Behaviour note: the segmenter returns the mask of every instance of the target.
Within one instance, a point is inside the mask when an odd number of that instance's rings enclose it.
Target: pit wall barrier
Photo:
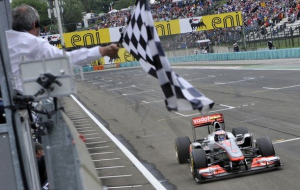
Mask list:
[[[282,59],[295,58],[299,58],[300,56],[300,48],[292,48],[290,49],[269,50],[251,51],[239,52],[217,53],[202,54],[185,56],[171,57],[168,58],[170,64],[186,62],[203,61],[216,61],[237,60],[254,60],[275,59]],[[131,62],[123,63],[120,64],[120,67],[129,67],[138,66],[139,64],[136,60],[135,62]]]
[[[89,72],[102,70],[112,68],[119,68],[120,66],[120,64],[119,63],[115,63],[113,64],[102,65],[92,66],[83,66],[82,68],[83,72]],[[80,72],[80,68],[78,67],[74,67],[73,70],[75,74],[81,73]]]
[[[205,61],[217,61],[240,60],[253,60],[276,59],[300,58],[300,48],[291,48],[289,49],[267,50],[250,51],[236,52],[217,53],[199,54],[195,55],[195,54],[184,56],[168,57],[170,64],[186,62]],[[104,65],[104,69],[108,68],[117,67],[122,67],[120,68],[129,67],[133,67],[138,66],[140,65],[138,61],[134,61],[132,62],[127,62],[123,63],[115,64]],[[83,67],[83,72],[87,72],[94,71],[94,69],[91,65],[90,67]],[[79,71],[78,67],[74,72],[79,72]],[[169,52],[166,52],[167,57],[168,56]]]
[[[168,59],[171,64],[174,63],[188,62],[199,61],[216,61],[237,60],[254,60],[275,59],[280,59],[295,58],[299,58],[300,56],[300,48],[292,48],[290,49],[268,50],[250,51],[238,52],[216,53],[202,54],[185,56],[173,57],[168,58]]]

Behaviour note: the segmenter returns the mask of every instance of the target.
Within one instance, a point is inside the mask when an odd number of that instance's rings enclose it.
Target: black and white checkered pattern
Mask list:
[[[166,106],[169,111],[182,111],[197,110],[202,111],[206,110],[214,105],[214,102],[202,94],[183,78],[177,75],[171,68],[167,58],[165,55],[153,21],[149,6],[149,0],[137,0],[131,14],[131,16],[120,40],[125,48],[137,59],[145,71],[159,80],[161,87],[166,99]]]

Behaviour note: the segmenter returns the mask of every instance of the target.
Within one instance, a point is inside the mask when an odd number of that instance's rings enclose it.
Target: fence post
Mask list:
[[[246,41],[245,30],[244,17],[243,20],[242,18],[243,22],[242,25],[243,23],[242,29],[243,41],[244,51],[248,50],[246,48]]]
[[[285,45],[287,48],[286,36],[285,29],[283,31],[284,33],[284,37]]]

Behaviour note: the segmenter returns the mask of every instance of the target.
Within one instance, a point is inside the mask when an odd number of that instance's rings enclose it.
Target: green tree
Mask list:
[[[85,10],[83,5],[82,4],[79,0],[65,0],[63,16],[64,21],[67,32],[71,32],[76,30],[77,29],[76,27],[78,22],[82,22],[82,12]]]
[[[90,0],[80,0],[80,1],[84,7],[84,11],[87,12],[91,12]]]
[[[46,1],[40,0],[13,0],[11,4],[11,7],[14,8],[23,4],[26,4],[31,6],[35,8],[38,12],[40,16],[40,21],[41,25],[46,26],[50,24],[51,22],[52,21],[48,18],[48,14],[47,5]]]
[[[114,6],[114,9],[120,10],[121,9],[126,8],[130,6],[133,6],[136,0],[120,0],[116,2]]]
[[[111,4],[112,0],[90,0],[91,10],[92,8],[93,12],[98,14],[99,13],[107,13],[109,10],[110,2]]]

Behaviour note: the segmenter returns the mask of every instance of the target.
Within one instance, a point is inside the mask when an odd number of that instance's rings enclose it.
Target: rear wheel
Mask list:
[[[200,169],[208,167],[208,164],[206,154],[204,150],[202,149],[196,149],[192,151],[190,157],[190,167],[193,178],[199,183],[201,182],[201,176],[198,171]]]
[[[246,127],[237,127],[232,129],[232,134],[236,137],[237,134],[242,134],[243,135],[247,133],[248,133],[248,131]]]
[[[256,140],[256,144],[259,151],[263,158],[264,157],[273,156],[275,155],[275,151],[272,143],[269,137],[261,137]]]
[[[176,156],[179,163],[180,164],[187,163],[189,158],[189,153],[190,139],[187,137],[178,137],[180,138],[176,138],[175,143]]]

